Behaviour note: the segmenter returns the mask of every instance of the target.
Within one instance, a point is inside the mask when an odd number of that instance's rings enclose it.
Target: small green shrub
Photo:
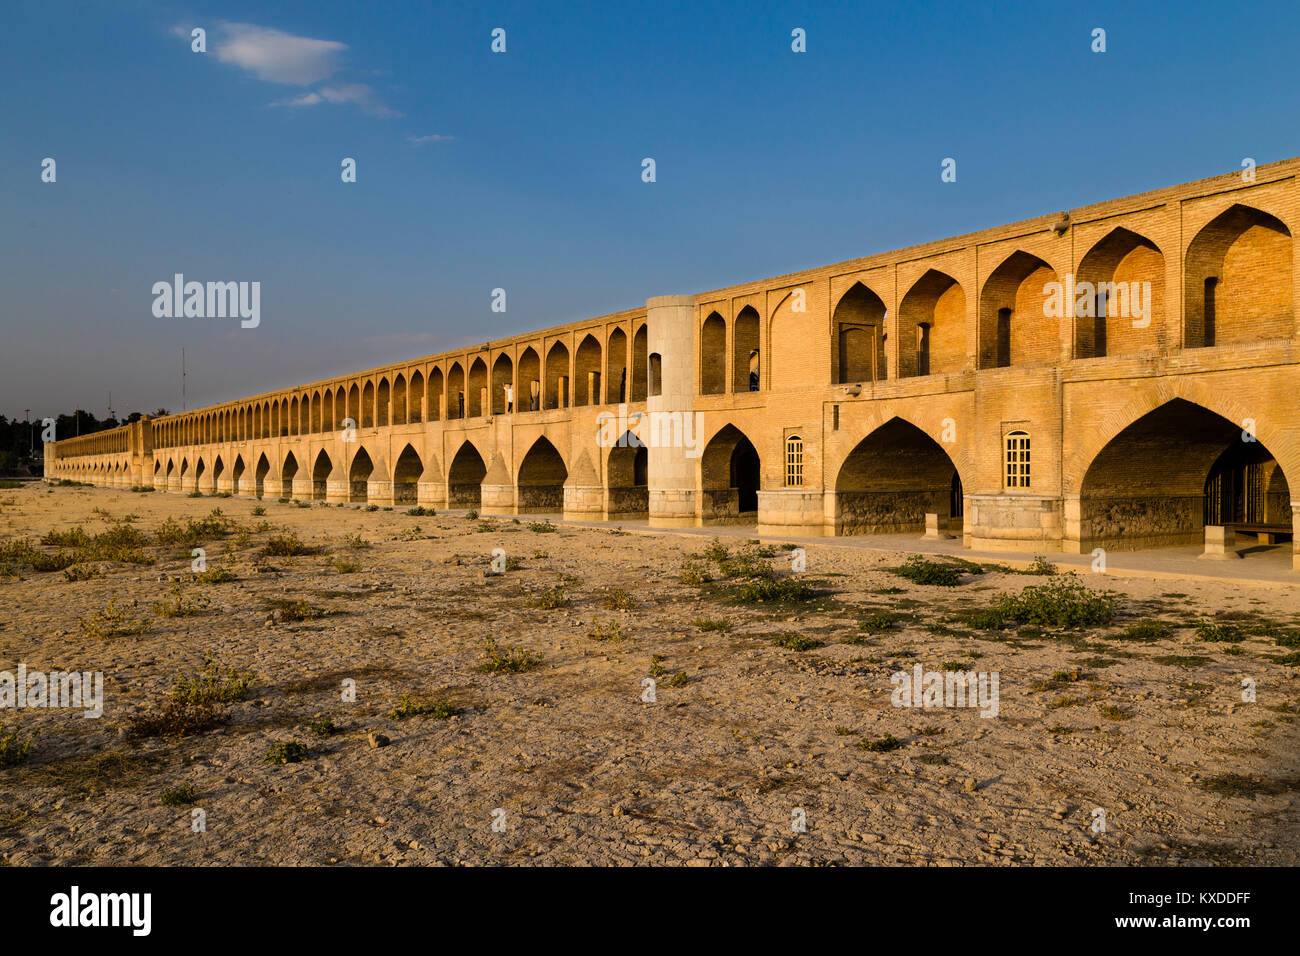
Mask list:
[[[772,639],[772,643],[776,646],[795,651],[806,651],[822,646],[822,642],[807,636],[792,632],[775,635]]]
[[[32,750],[32,737],[22,737],[17,730],[6,732],[2,724],[0,726],[0,768],[18,765],[28,761]]]
[[[884,736],[875,740],[861,739],[857,746],[864,751],[873,752],[889,752],[900,748],[904,745],[891,734],[887,734]]]
[[[285,741],[272,744],[268,749],[265,756],[266,762],[276,764],[298,763],[309,756],[309,751],[305,746],[296,741]]]
[[[176,788],[164,787],[159,795],[159,801],[162,805],[171,807],[192,804],[197,801],[197,794],[192,784],[188,781]]]
[[[1006,620],[1016,623],[1062,628],[1074,628],[1106,625],[1112,621],[1116,613],[1117,597],[1109,592],[1099,592],[1089,589],[1073,574],[1059,576],[1044,584],[1025,588],[1018,594],[1001,594],[994,602],[994,609]]]
[[[1229,624],[1224,624],[1208,621],[1201,621],[1196,625],[1195,634],[1198,641],[1209,643],[1236,643],[1243,640],[1243,636],[1239,629]]]
[[[893,573],[916,584],[930,586],[954,587],[961,584],[962,569],[957,565],[949,562],[934,561],[919,555],[912,555],[899,567],[892,569]]]
[[[489,638],[486,643],[483,662],[479,669],[488,673],[518,673],[533,669],[540,663],[540,655],[528,649],[514,647],[509,645],[502,647],[493,638]]]

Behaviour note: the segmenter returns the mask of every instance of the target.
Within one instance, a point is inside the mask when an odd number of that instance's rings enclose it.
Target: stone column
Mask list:
[[[698,522],[697,479],[703,436],[697,434],[694,425],[695,367],[695,313],[693,296],[675,295],[651,298],[647,302],[647,355],[660,355],[660,393],[646,398],[650,421],[643,421],[638,432],[643,439],[650,438],[648,450],[649,522],[652,527],[695,526]],[[669,437],[691,434],[696,448],[674,447],[654,439],[659,436]],[[666,427],[674,415],[681,419],[681,428]],[[689,431],[685,428],[687,416],[691,418]]]

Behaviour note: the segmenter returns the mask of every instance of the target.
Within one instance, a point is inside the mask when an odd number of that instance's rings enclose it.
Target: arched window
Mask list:
[[[649,375],[649,385],[648,394],[651,396],[660,396],[662,387],[662,360],[659,353],[652,353],[649,357],[648,367]]]
[[[804,446],[802,438],[796,434],[786,437],[785,444],[785,487],[803,487]]]
[[[1030,436],[1022,430],[1015,430],[1005,436],[1005,487],[1010,488],[1028,488],[1030,484]]]

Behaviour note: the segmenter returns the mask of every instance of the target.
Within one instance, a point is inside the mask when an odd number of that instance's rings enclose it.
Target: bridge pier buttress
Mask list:
[[[651,428],[642,430],[656,437],[682,435],[684,430],[655,426],[674,416],[694,415],[695,385],[694,296],[670,295],[647,299],[647,349],[649,362],[647,408]],[[697,484],[698,459],[688,457],[683,443],[676,446],[652,439],[648,448],[649,523],[651,527],[672,527],[695,526],[700,523]]]
[[[444,481],[418,481],[417,486],[417,504],[422,507],[438,509],[445,509],[448,505],[448,483]]]
[[[758,505],[756,533],[760,535],[776,535],[823,536],[834,531],[833,517],[829,531],[826,523],[827,493],[822,490],[789,489],[761,490],[757,492]]]

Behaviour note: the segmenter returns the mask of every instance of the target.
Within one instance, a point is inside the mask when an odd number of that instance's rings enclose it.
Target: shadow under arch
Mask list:
[[[939,442],[907,420],[895,416],[873,430],[854,447],[840,467],[835,483],[836,499],[835,532],[840,535],[905,533],[925,530],[926,514],[938,514],[942,528],[960,534],[963,509],[963,489],[958,468]]]
[[[727,424],[713,436],[705,447],[700,460],[701,487],[700,516],[702,525],[757,523],[758,492],[761,488],[761,462],[756,448],[746,435],[734,425]]]
[[[1272,451],[1261,440],[1247,441],[1242,427],[1204,406],[1182,398],[1174,398],[1143,414],[1112,437],[1094,456],[1083,476],[1079,496],[1078,538],[1081,552],[1099,547],[1115,550],[1134,550],[1201,543],[1206,524],[1237,525],[1256,534],[1292,535],[1293,518],[1288,480]]]
[[[568,470],[559,452],[547,438],[539,437],[533,444],[521,462],[516,483],[517,489],[516,500],[518,513],[539,513],[562,512],[564,507],[564,483],[568,476]]]

